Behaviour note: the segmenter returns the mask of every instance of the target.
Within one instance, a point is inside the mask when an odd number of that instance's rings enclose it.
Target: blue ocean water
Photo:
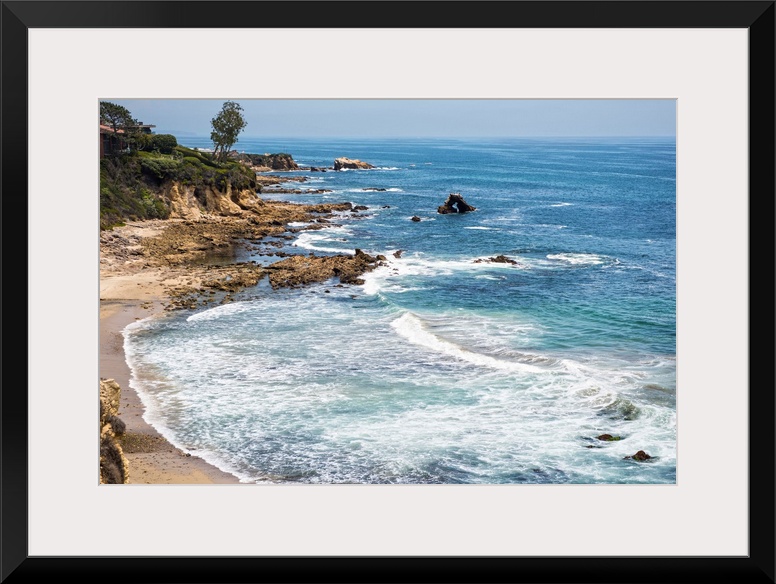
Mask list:
[[[329,167],[341,155],[375,164],[372,170],[288,173],[311,177],[293,188],[330,189],[331,194],[262,195],[292,202],[349,201],[370,208],[362,217],[343,212],[334,228],[302,232],[288,244],[291,252],[324,254],[364,252],[386,255],[389,264],[365,276],[365,285],[336,287],[332,281],[302,289],[273,291],[265,281],[228,304],[141,321],[125,329],[125,348],[133,375],[131,383],[147,406],[146,418],[172,442],[248,482],[357,483],[676,483],[676,167],[674,138],[593,139],[241,140],[236,147],[247,152],[289,152],[301,166]],[[477,211],[462,215],[438,215],[435,210],[451,192],[459,192]],[[475,261],[503,254],[518,264]],[[645,463],[626,458],[641,450],[653,457]],[[209,146],[205,138],[187,140],[186,146]],[[621,438],[610,443],[595,438],[603,433]],[[248,255],[237,259],[268,260]]]

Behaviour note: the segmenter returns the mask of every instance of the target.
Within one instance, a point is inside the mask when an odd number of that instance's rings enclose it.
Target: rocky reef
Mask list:
[[[493,263],[502,263],[515,265],[519,265],[517,261],[511,259],[503,255],[499,255],[494,257],[490,257],[486,259],[481,258],[474,260],[474,263],[486,263],[484,262]]]
[[[355,255],[319,256],[312,255],[306,256],[293,256],[272,264],[266,268],[269,272],[269,282],[273,288],[296,287],[316,282],[322,282],[337,277],[341,284],[363,284],[364,280],[359,277],[367,272],[372,271],[387,258],[383,256],[372,257],[359,249],[355,249]]]

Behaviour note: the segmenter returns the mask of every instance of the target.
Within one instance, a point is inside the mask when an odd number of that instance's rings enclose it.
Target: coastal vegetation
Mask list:
[[[171,216],[171,202],[168,194],[173,184],[180,188],[187,188],[204,203],[208,191],[213,189],[223,193],[250,189],[254,194],[262,189],[257,183],[255,170],[250,167],[250,160],[239,161],[229,157],[231,147],[237,140],[237,136],[246,124],[240,113],[240,105],[233,102],[226,102],[221,111],[213,120],[213,139],[216,147],[213,153],[199,151],[179,145],[176,137],[171,134],[149,134],[143,130],[149,128],[139,122],[126,107],[103,100],[100,104],[100,123],[112,140],[111,146],[100,160],[100,229],[109,229],[123,224],[128,220],[165,219]]]
[[[223,104],[221,111],[211,120],[212,133],[210,137],[214,144],[214,159],[220,162],[224,162],[233,145],[238,141],[238,136],[247,124],[242,114],[242,107],[237,103],[233,101],[228,101]]]
[[[165,219],[170,216],[170,201],[164,194],[172,183],[193,189],[193,194],[204,198],[207,187],[219,191],[251,189],[254,193],[261,190],[257,183],[255,171],[237,161],[215,162],[207,154],[175,144],[167,154],[160,150],[148,151],[138,150],[125,154],[103,158],[100,162],[100,229],[109,229],[128,220]]]

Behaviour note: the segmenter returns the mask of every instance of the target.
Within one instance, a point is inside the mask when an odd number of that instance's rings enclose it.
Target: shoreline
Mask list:
[[[146,300],[106,300],[100,299],[100,377],[117,381],[121,389],[119,416],[126,425],[126,434],[120,440],[126,458],[129,464],[129,481],[125,484],[241,484],[237,477],[218,468],[194,455],[189,455],[174,446],[143,418],[145,409],[139,396],[129,383],[131,374],[123,348],[123,329],[132,322],[160,314],[162,310],[161,300],[154,300],[150,308]]]
[[[288,223],[308,222],[307,230],[330,225],[334,211],[345,210],[357,213],[350,203],[308,204],[263,202],[234,216],[201,214],[198,220],[175,219],[131,221],[100,234],[100,271],[99,378],[115,380],[121,390],[118,418],[126,424],[125,432],[116,439],[124,452],[128,468],[128,484],[248,484],[197,456],[177,448],[144,419],[145,408],[137,392],[130,386],[131,372],[124,352],[122,331],[130,323],[171,310],[203,308],[214,303],[231,302],[235,294],[267,277],[273,288],[299,287],[337,277],[344,284],[363,284],[359,276],[381,264],[382,256],[374,258],[358,250],[352,255],[330,257],[311,254],[290,254],[268,267],[261,267],[254,262],[222,264],[196,263],[197,259],[251,242],[252,249],[259,249],[266,237],[294,238],[294,234],[305,229],[289,228]],[[271,245],[264,250],[270,255],[282,255]]]

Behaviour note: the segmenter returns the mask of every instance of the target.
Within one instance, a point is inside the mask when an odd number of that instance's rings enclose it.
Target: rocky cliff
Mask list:
[[[126,156],[102,159],[100,163],[100,209],[101,229],[107,229],[134,220],[181,218],[197,220],[205,213],[226,216],[238,215],[246,210],[253,210],[262,203],[257,194],[262,188],[257,182],[256,172],[244,164],[234,161],[221,164],[214,162],[198,152],[176,146],[176,151],[168,156],[144,152]]]
[[[227,183],[222,190],[210,185],[193,185],[175,180],[168,180],[160,185],[156,194],[169,207],[169,217],[199,221],[206,214],[225,216],[237,216],[246,211],[257,211],[263,205],[263,201],[259,198],[255,190],[250,188],[233,188],[231,184]]]
[[[127,483],[129,478],[128,463],[118,439],[125,431],[126,426],[122,420],[118,417],[121,391],[120,387],[114,379],[101,379],[99,390],[100,414],[99,426],[100,438],[100,484],[122,484]]]

